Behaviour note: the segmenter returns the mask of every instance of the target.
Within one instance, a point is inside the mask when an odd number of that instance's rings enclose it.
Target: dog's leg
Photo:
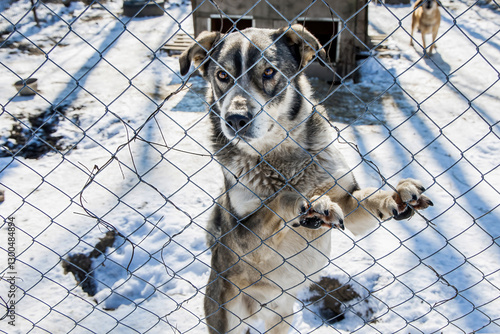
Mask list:
[[[345,215],[346,226],[354,235],[363,233],[372,228],[381,220],[385,220],[392,217],[397,220],[407,219],[412,216],[415,210],[422,210],[433,205],[432,201],[426,196],[422,194],[425,189],[418,180],[410,179],[404,179],[399,182],[396,188],[396,192],[377,190],[373,188],[367,188],[354,191],[341,206],[343,207]]]
[[[437,28],[433,28],[432,35],[432,44],[430,50],[431,55],[433,53],[433,49],[437,47],[436,46],[435,41],[437,36],[438,30]]]
[[[414,38],[413,37],[416,24],[416,18],[414,14],[413,13],[412,18],[411,31],[410,46],[413,46],[414,44],[414,40],[413,42]]]
[[[293,306],[295,301],[290,295],[284,294],[278,299],[274,301],[268,305],[267,313],[264,318],[267,332],[265,333],[274,334],[289,333],[290,325],[293,320]]]
[[[427,53],[426,46],[425,33],[422,29],[421,33],[423,45],[423,51],[425,55]]]
[[[270,290],[266,287],[261,286],[257,287],[249,287],[248,294],[253,296],[252,297],[246,296],[245,304],[249,306],[249,310],[250,316],[244,320],[251,327],[254,325],[258,325],[260,321],[264,322],[265,328],[265,333],[278,334],[287,333],[293,320],[293,306],[296,300],[289,292],[279,291],[274,289]],[[269,300],[270,296],[276,296],[277,293],[277,297],[271,297],[272,300]]]
[[[251,314],[248,308],[249,304],[244,298],[250,298],[234,284],[224,277],[217,274],[215,270],[212,270],[210,276],[206,289],[204,303],[204,307],[206,318],[206,323],[210,334],[235,333],[243,333],[247,327],[244,321]]]

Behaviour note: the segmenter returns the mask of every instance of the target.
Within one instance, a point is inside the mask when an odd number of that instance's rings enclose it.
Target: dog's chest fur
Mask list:
[[[233,208],[239,216],[245,216],[260,206],[265,199],[269,199],[281,191],[295,191],[306,197],[312,196],[314,190],[331,188],[346,172],[345,166],[342,159],[336,159],[336,151],[328,149],[318,154],[312,153],[298,147],[292,150],[276,149],[264,157],[251,157],[245,154],[234,154],[225,163],[227,170],[225,171],[226,187]]]
[[[286,187],[299,187],[301,191],[305,190],[305,184],[304,179],[307,178],[306,174],[309,174],[308,179],[312,180],[317,178],[315,170],[316,170],[313,160],[307,153],[293,152],[296,154],[288,154],[280,155],[274,154],[268,157],[263,158],[259,157],[253,160],[248,160],[249,156],[238,156],[234,158],[230,168],[233,167],[233,172],[240,182],[259,194],[264,196],[268,196]]]
[[[433,25],[437,22],[436,21],[434,13],[429,13],[425,11],[424,11],[419,22],[419,25],[420,29],[424,30],[428,31],[427,30],[431,29],[432,25]]]

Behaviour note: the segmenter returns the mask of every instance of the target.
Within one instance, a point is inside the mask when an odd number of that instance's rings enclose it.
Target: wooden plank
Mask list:
[[[179,54],[190,47],[194,41],[194,39],[188,35],[186,34],[180,33],[175,36],[174,40],[167,43],[163,45],[161,49],[166,51],[169,55]]]

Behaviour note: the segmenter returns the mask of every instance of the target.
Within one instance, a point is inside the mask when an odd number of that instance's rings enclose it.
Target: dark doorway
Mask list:
[[[216,17],[218,18],[212,17],[210,22],[212,31],[219,31],[222,33],[226,33],[230,31],[235,24],[237,29],[242,30],[253,26],[251,18],[247,18],[231,17],[222,17],[224,18]]]
[[[329,62],[334,63],[338,60],[338,36],[336,36],[339,31],[339,22],[331,20],[309,20],[299,19],[298,22],[304,25],[319,41],[323,46],[327,54]]]

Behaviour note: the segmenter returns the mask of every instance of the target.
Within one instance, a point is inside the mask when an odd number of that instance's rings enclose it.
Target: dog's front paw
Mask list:
[[[430,206],[433,206],[433,202],[426,196],[422,194],[425,190],[420,181],[412,179],[404,179],[399,182],[396,188],[396,192],[393,194],[393,198],[397,205],[397,209],[393,209],[394,219],[399,220],[410,218],[414,214],[414,210],[423,210]]]
[[[309,202],[305,201],[300,205],[300,212],[299,223],[296,223],[292,226],[296,227],[301,226],[312,229],[317,229],[321,227],[344,229],[343,219],[344,219],[342,210],[339,205],[333,202],[326,196],[318,197],[320,196],[314,196]]]

